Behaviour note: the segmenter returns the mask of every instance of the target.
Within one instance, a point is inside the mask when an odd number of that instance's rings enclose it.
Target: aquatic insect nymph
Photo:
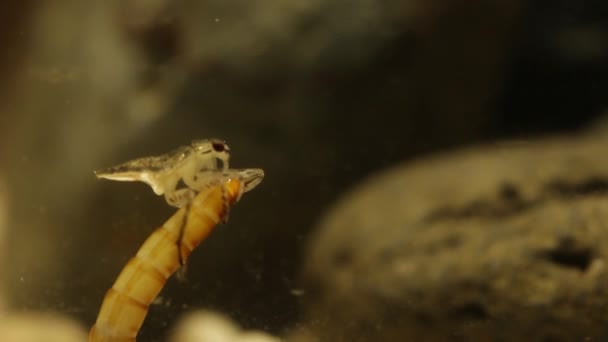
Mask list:
[[[95,175],[99,178],[120,181],[140,181],[150,185],[157,195],[164,195],[168,204],[174,207],[180,208],[185,206],[193,199],[201,185],[206,183],[205,174],[210,171],[223,170],[229,169],[230,148],[223,140],[213,138],[192,141],[190,145],[181,147],[162,155],[139,158],[105,169],[95,171]]]
[[[122,181],[141,181],[149,184],[157,195],[164,194],[168,204],[181,208],[146,240],[137,253],[127,264],[105,297],[95,324],[90,331],[89,342],[134,341],[151,304],[161,290],[170,276],[183,266],[194,249],[204,240],[217,224],[226,222],[232,205],[239,201],[243,193],[250,191],[258,185],[265,176],[262,169],[228,169],[230,150],[223,141],[215,139],[193,141],[190,146],[185,146],[164,155],[136,159],[111,168],[95,172],[98,178],[103,178]]]

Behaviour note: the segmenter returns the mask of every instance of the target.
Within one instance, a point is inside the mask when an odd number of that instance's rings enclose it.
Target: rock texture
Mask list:
[[[597,340],[608,336],[608,269],[608,163],[605,159],[608,136],[603,128],[582,136],[550,138],[533,142],[512,142],[472,148],[418,161],[377,175],[342,199],[321,223],[309,249],[303,277],[306,288],[304,299],[307,308],[308,330],[324,341],[508,341],[523,340],[546,341]]]

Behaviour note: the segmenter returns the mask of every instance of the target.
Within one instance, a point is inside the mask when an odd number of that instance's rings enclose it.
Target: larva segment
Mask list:
[[[206,237],[227,212],[228,207],[236,202],[244,191],[250,190],[245,187],[249,180],[236,177],[225,177],[223,181],[202,189],[192,202],[190,209],[182,208],[161,227],[154,231],[141,247],[134,258],[129,261],[120,274],[112,287],[107,293],[102,304],[97,320],[90,333],[89,342],[109,342],[134,341],[147,313],[150,304],[162,289],[167,280],[180,266],[176,246],[182,246],[182,254],[184,262],[190,254]],[[183,229],[182,243],[178,244],[177,240],[180,235],[180,229]],[[262,172],[258,177],[264,177]]]

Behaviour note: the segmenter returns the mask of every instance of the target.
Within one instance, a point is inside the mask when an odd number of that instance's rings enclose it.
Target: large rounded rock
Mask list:
[[[606,336],[608,323],[608,161],[605,156],[608,143],[605,132],[593,132],[581,137],[555,138],[533,142],[514,142],[474,148],[415,162],[378,175],[348,195],[325,217],[311,243],[303,276],[307,289],[306,294],[308,329],[324,341],[407,341],[484,340],[498,341],[533,340],[551,341],[593,339]]]

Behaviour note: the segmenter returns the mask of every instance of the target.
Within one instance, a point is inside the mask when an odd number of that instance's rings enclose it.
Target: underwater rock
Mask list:
[[[308,332],[313,331],[322,341],[360,341],[533,340],[554,341],[606,338],[608,318],[608,272],[606,268],[608,253],[608,161],[605,157],[608,138],[607,130],[596,130],[580,136],[550,138],[527,142],[511,142],[471,148],[417,161],[377,175],[344,197],[322,221],[306,255],[303,276]]]

